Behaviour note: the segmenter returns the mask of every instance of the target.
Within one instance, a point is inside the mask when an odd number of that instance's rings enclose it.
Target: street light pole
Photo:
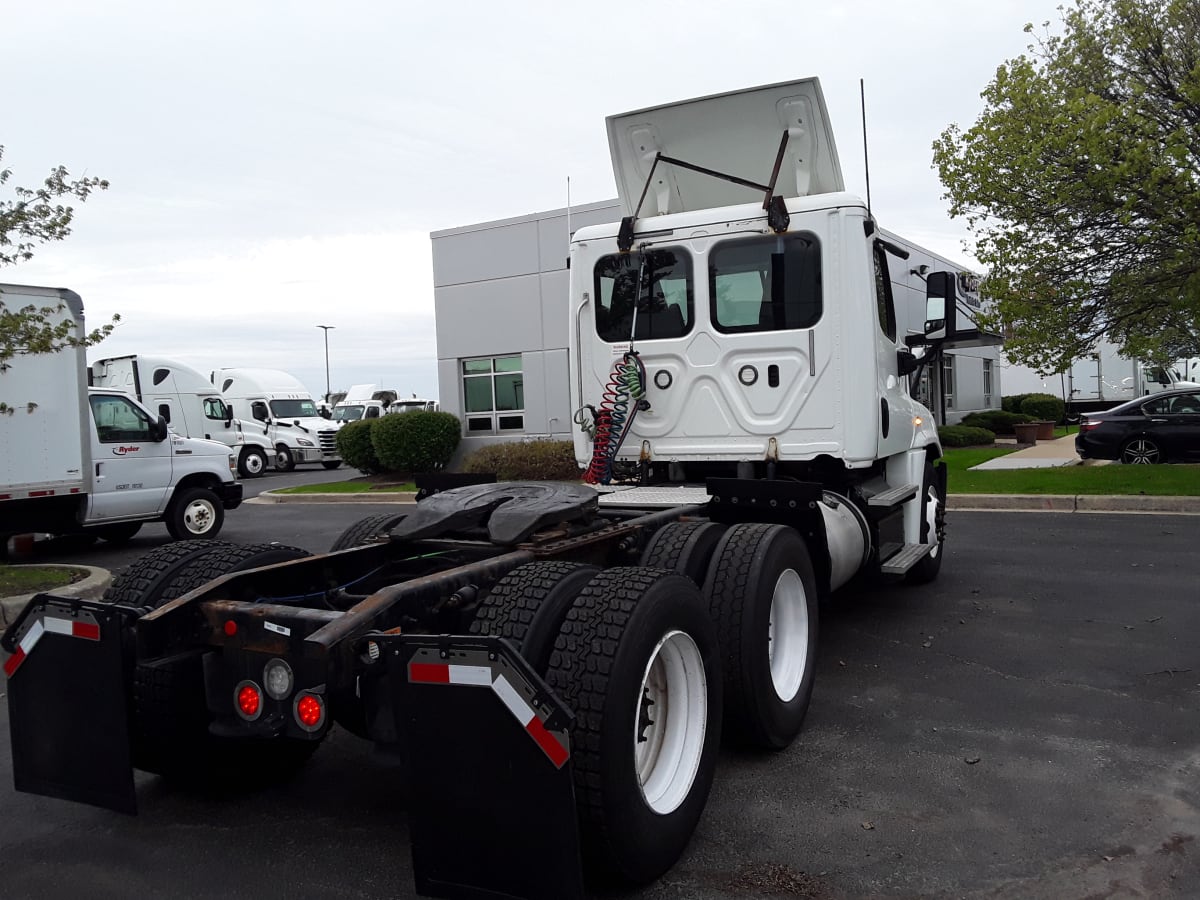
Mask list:
[[[329,354],[328,331],[336,327],[329,325],[317,325],[317,327],[324,330],[325,355],[326,387],[325,400],[327,405],[330,400],[331,392],[329,368]]]

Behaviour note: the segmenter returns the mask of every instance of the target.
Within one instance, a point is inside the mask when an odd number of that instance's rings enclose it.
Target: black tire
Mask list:
[[[159,604],[162,590],[182,567],[195,557],[210,552],[216,547],[229,546],[223,542],[210,540],[184,540],[161,546],[138,559],[117,576],[105,590],[103,596],[103,601],[138,607],[156,608]]]
[[[335,461],[323,461],[322,466],[327,470],[335,470],[339,468],[341,464],[340,459]]]
[[[266,471],[268,465],[267,454],[258,446],[245,446],[239,455],[238,468],[239,474],[245,478],[252,478],[261,477]]]
[[[703,593],[718,627],[724,683],[725,734],[734,742],[753,747],[776,750],[786,748],[801,730],[808,708],[814,682],[818,615],[818,597],[814,571],[805,542],[795,530],[781,525],[751,523],[731,527],[714,553]],[[777,593],[781,606],[776,623],[772,619]]]
[[[933,464],[927,460],[923,476],[920,538],[921,543],[935,543],[935,547],[905,574],[905,579],[908,583],[917,585],[929,583],[937,579],[945,554],[945,516],[946,498],[940,488]]]
[[[406,513],[390,513],[369,516],[359,520],[346,528],[331,546],[329,552],[335,552],[386,540],[390,529],[406,517]]]
[[[223,575],[282,562],[292,561],[312,556],[310,552],[301,548],[272,543],[262,543],[249,545],[225,544],[211,548],[209,552],[192,556],[179,568],[163,586],[158,595],[159,606],[194,590]]]
[[[140,530],[143,523],[139,522],[125,522],[91,527],[88,531],[108,543],[118,545],[126,543],[134,537]]]
[[[276,471],[281,472],[292,472],[295,468],[295,461],[290,449],[285,445],[279,445],[276,449],[274,464]]]
[[[714,551],[725,531],[727,526],[711,522],[675,522],[662,527],[653,535],[642,554],[638,565],[668,569],[690,577],[697,585],[702,586]]]
[[[175,540],[194,539],[211,539],[219,533],[224,521],[224,508],[220,499],[211,489],[199,487],[184,489],[176,494],[168,507],[164,519],[168,531]]]
[[[638,883],[649,882],[669,869],[683,852],[704,809],[711,786],[719,748],[721,709],[719,647],[714,627],[695,584],[683,576],[657,569],[625,567],[605,570],[592,579],[569,608],[547,667],[546,682],[576,714],[571,736],[576,802],[585,857],[598,874]],[[693,665],[670,669],[689,677],[697,692],[687,697],[662,698],[661,704],[648,703],[651,674],[664,671],[649,665],[673,647],[691,648]],[[656,770],[640,770],[637,755],[663,746],[661,729],[672,727],[673,745],[693,751],[692,764],[666,767],[676,774],[665,797],[659,789]],[[669,713],[667,719],[653,719],[654,706]]]
[[[468,633],[492,635],[509,639],[540,676],[544,676],[555,641],[568,609],[581,591],[599,571],[599,567],[563,561],[538,561],[519,567],[502,578],[479,603]]]
[[[1122,447],[1120,461],[1125,464],[1158,464],[1165,461],[1165,456],[1157,442],[1143,435],[1130,440]]]

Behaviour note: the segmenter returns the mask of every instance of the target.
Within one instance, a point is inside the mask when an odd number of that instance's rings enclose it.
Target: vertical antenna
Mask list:
[[[860,97],[863,135],[864,163],[864,167],[866,179],[866,194],[868,217],[871,218],[871,200],[869,166],[865,102],[865,88],[863,79],[860,77]]]

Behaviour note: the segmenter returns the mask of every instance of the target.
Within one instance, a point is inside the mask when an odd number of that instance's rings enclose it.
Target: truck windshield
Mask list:
[[[614,343],[635,340],[676,338],[686,335],[691,329],[693,318],[693,291],[691,259],[683,249],[657,249],[639,253],[610,255],[601,258],[595,266],[596,328],[600,339]],[[636,306],[636,335],[633,332]]]
[[[348,406],[340,406],[334,409],[333,414],[333,420],[337,422],[356,421],[362,418],[365,410],[364,405],[352,405]]]
[[[281,419],[287,419],[309,417],[317,417],[318,413],[314,402],[310,399],[290,399],[288,400],[271,400],[270,406],[273,417]]]

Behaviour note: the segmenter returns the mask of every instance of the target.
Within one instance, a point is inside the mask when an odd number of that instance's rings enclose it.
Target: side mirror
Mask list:
[[[898,373],[901,377],[909,375],[918,368],[919,361],[916,355],[910,350],[901,349],[897,351],[897,363]]]
[[[926,339],[931,340],[945,339],[953,333],[956,293],[954,277],[952,273],[942,271],[930,273],[926,280],[926,311],[923,332]]]
[[[165,417],[159,415],[151,428],[151,437],[156,442],[161,442],[165,440],[169,433],[169,428]]]

